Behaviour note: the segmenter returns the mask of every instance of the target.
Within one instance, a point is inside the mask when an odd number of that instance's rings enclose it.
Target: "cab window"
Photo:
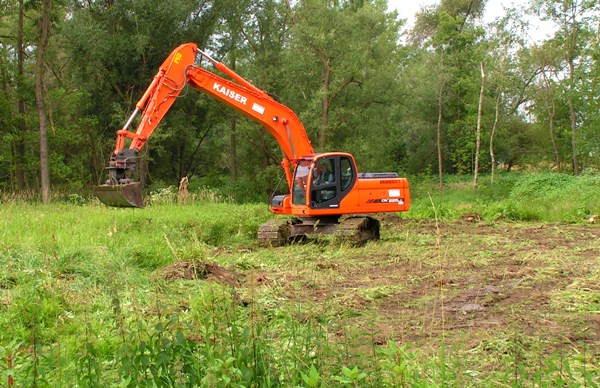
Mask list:
[[[311,192],[311,201],[317,203],[317,204],[329,201],[333,199],[337,196],[337,189],[335,162],[335,158],[323,158],[318,161],[312,171]]]
[[[341,177],[340,182],[341,180],[341,190],[344,191],[348,189],[352,182],[354,173],[353,170],[353,166],[350,159],[347,157],[342,157],[340,161]]]
[[[294,205],[299,205],[301,206],[306,204],[306,188],[308,184],[308,178],[310,171],[310,160],[300,160],[296,168],[294,175],[292,201]]]

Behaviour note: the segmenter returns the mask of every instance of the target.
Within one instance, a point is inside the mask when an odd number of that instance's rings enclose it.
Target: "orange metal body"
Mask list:
[[[254,86],[220,62],[215,61],[196,47],[192,42],[178,47],[171,53],[160,67],[149,87],[136,105],[136,110],[123,128],[117,132],[115,155],[125,147],[125,139],[132,139],[129,148],[139,151],[150,137],[183,89],[188,84],[261,124],[276,140],[285,154],[281,164],[285,171],[290,195],[285,198],[281,206],[270,206],[273,213],[290,214],[307,217],[339,215],[358,213],[397,212],[409,210],[410,198],[407,179],[395,177],[362,179],[358,173],[353,157],[349,154],[340,153],[314,154],[314,150],[303,126],[296,114],[290,109],[277,101],[264,91]],[[337,157],[343,156],[352,162],[355,178],[352,185],[347,188],[339,203],[329,208],[314,209],[307,194],[306,203],[294,205],[291,200],[294,182],[294,172],[298,163],[302,159],[313,161],[323,157]],[[219,70],[233,80],[225,79],[195,64],[198,57],[205,58]],[[142,117],[135,132],[128,131],[128,127],[138,111],[142,112]]]
[[[408,181],[404,178],[388,178],[384,179],[358,179],[356,183],[346,197],[340,202],[339,209],[327,209],[319,210],[311,209],[306,206],[292,206],[292,214],[302,216],[314,216],[348,214],[373,213],[384,212],[399,212],[409,210],[410,204]]]
[[[388,178],[384,179],[358,179],[356,183],[349,193],[340,203],[339,207],[328,209],[311,209],[307,202],[305,205],[292,205],[290,196],[286,198],[282,207],[270,207],[271,211],[278,214],[290,214],[302,217],[329,216],[337,215],[375,213],[386,212],[401,212],[410,210],[410,196],[408,180],[405,178]]]

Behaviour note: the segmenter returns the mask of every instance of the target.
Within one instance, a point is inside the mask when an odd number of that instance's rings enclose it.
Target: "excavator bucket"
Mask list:
[[[134,183],[115,185],[105,185],[95,186],[93,189],[95,194],[101,202],[109,206],[116,207],[132,207],[143,208],[144,204],[142,196],[142,186],[140,182],[134,182]]]

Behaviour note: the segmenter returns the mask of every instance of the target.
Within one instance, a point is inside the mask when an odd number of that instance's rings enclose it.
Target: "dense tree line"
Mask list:
[[[257,86],[277,96],[300,116],[317,151],[341,150],[353,153],[363,170],[395,170],[407,175],[426,174],[443,174],[474,174],[518,167],[560,171],[579,174],[600,168],[600,102],[599,95],[600,55],[599,6],[596,0],[533,0],[488,24],[482,22],[487,0],[445,0],[421,10],[410,28],[381,0],[172,0],[166,3],[148,0],[1,0],[0,9],[0,191],[11,192],[54,190],[83,191],[105,179],[105,166],[114,141],[114,131],[120,129],[159,66],[172,49],[182,42],[193,41]],[[264,128],[192,90],[176,103],[147,147],[142,169],[150,184],[176,184],[183,175],[213,185],[248,188],[264,193],[277,182],[281,153]],[[535,41],[527,37],[538,19],[552,26],[547,40]]]

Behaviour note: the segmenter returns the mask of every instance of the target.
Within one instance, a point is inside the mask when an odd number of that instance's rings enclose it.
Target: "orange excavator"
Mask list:
[[[303,125],[295,113],[266,92],[256,87],[223,64],[198,49],[196,44],[186,43],[176,48],[163,63],[123,128],[117,132],[116,145],[108,166],[109,178],[104,185],[95,187],[95,193],[102,202],[111,206],[144,207],[141,184],[130,177],[136,169],[140,151],[187,84],[225,104],[262,125],[276,139],[284,155],[281,163],[288,186],[287,195],[275,195],[271,200],[270,209],[273,213],[292,215],[291,219],[274,219],[260,226],[257,239],[262,245],[280,246],[293,239],[303,238],[313,234],[338,234],[355,243],[361,243],[379,238],[379,221],[368,214],[375,213],[408,211],[410,204],[408,181],[394,173],[359,173],[353,156],[349,153],[337,152],[315,153]],[[203,59],[229,78],[228,80],[200,66]],[[142,116],[135,133],[128,129],[134,119],[142,111]],[[127,149],[125,139],[131,139]]]

